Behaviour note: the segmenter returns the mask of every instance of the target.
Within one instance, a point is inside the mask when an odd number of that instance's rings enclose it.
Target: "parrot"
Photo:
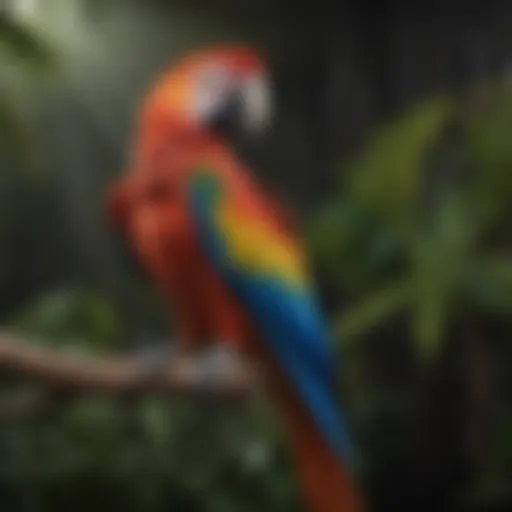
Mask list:
[[[239,155],[229,137],[229,127],[256,138],[268,131],[274,117],[273,89],[268,66],[261,54],[252,48],[239,44],[225,44],[198,49],[183,56],[162,73],[149,88],[135,116],[134,140],[127,170],[108,187],[106,200],[108,216],[115,228],[123,233],[135,254],[168,303],[175,333],[184,349],[193,352],[208,343],[239,352],[262,367],[270,398],[285,429],[304,502],[312,512],[359,512],[363,510],[363,501],[356,482],[354,449],[346,418],[337,400],[335,386],[336,360],[295,220],[257,179],[254,172]]]

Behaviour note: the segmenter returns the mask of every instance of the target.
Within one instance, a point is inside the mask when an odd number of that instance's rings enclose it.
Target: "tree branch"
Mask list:
[[[8,332],[0,332],[0,370],[6,370],[15,374],[38,380],[47,387],[66,391],[99,392],[103,394],[119,394],[135,392],[152,392],[175,393],[211,391],[205,388],[204,367],[196,357],[182,355],[170,357],[167,364],[162,364],[158,371],[150,366],[146,360],[138,356],[114,356],[71,355],[32,343],[15,334]],[[256,379],[253,371],[241,361],[233,361],[223,372],[216,375],[213,392],[228,397],[240,397],[246,395],[256,385]]]

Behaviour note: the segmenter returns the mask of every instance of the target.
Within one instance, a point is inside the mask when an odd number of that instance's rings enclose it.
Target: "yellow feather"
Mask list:
[[[270,226],[259,219],[245,215],[226,202],[222,202],[218,207],[216,214],[216,222],[223,234],[228,252],[233,261],[247,270],[260,275],[273,276],[284,280],[290,285],[303,288],[308,282],[304,259],[300,250],[295,243],[269,227]]]

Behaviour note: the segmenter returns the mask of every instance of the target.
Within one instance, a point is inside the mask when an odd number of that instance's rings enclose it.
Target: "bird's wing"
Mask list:
[[[236,188],[211,167],[200,167],[191,174],[188,189],[188,205],[205,255],[249,315],[261,339],[266,343],[276,362],[292,384],[297,395],[309,411],[321,434],[330,447],[343,457],[346,464],[352,457],[348,432],[337,404],[334,388],[334,357],[330,349],[327,331],[310,284],[301,249],[294,240],[281,231],[271,215],[262,208],[249,207],[246,198],[238,197]]]

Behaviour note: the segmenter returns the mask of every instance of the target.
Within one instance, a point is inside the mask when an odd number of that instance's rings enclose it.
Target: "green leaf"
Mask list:
[[[357,265],[366,275],[367,271],[363,262],[372,228],[368,213],[357,203],[353,201],[338,200],[330,202],[317,216],[308,231],[309,237],[308,242],[313,257],[336,278],[344,280],[362,274],[354,269]]]
[[[12,64],[15,71],[54,71],[56,63],[51,50],[30,28],[18,24],[4,13],[0,12],[0,60],[2,67],[6,67],[6,76],[9,72],[7,64]],[[0,152],[14,155],[24,163],[26,169],[33,169],[37,164],[37,160],[40,150],[37,146],[37,141],[30,129],[30,123],[23,118],[19,108],[16,108],[7,90],[1,89],[0,94]]]
[[[493,93],[490,103],[485,110],[471,111],[467,119],[465,134],[467,142],[468,160],[472,170],[472,187],[471,191],[476,205],[481,209],[485,207],[492,215],[492,221],[510,213],[511,209],[510,197],[512,196],[512,147],[510,143],[510,135],[512,131],[512,88],[509,86],[505,88],[496,88],[490,89]]]
[[[156,445],[163,446],[168,437],[168,432],[169,414],[160,401],[156,400],[147,400],[143,406],[141,414],[145,429],[152,442]]]
[[[466,133],[471,157],[474,166],[487,171],[478,173],[478,177],[485,181],[489,175],[504,174],[512,167],[512,151],[510,147],[510,135],[512,128],[512,87],[498,89],[492,88],[494,93],[489,104],[486,109],[472,111],[468,118]]]
[[[504,256],[486,257],[479,260],[477,265],[467,281],[467,291],[471,299],[476,305],[489,311],[503,315],[508,318],[512,311],[512,255],[508,256]]]
[[[54,291],[40,297],[22,312],[14,322],[17,329],[24,333],[35,336],[55,346],[70,348],[71,342],[79,342],[78,345],[86,345],[79,340],[87,340],[87,349],[93,351],[111,347],[118,340],[119,328],[119,322],[112,304],[106,299],[95,294],[86,293],[71,289],[54,290]]]
[[[416,341],[419,355],[424,359],[429,360],[435,356],[443,340],[453,304],[460,295],[465,280],[472,267],[474,259],[474,245],[476,234],[474,219],[464,199],[456,191],[439,202],[438,209],[424,230],[418,233],[416,242],[412,254],[412,273],[415,289],[415,300],[416,306],[412,324],[413,336]]]
[[[52,52],[47,45],[28,28],[17,23],[0,12],[0,55],[15,60],[24,66],[39,70],[45,70],[53,69],[56,63]]]
[[[418,203],[422,173],[427,154],[438,140],[452,113],[452,103],[443,98],[439,98],[420,105],[408,113],[382,127],[359,159],[349,168],[349,194],[368,206],[378,214],[399,225],[411,223]]]
[[[401,242],[395,234],[385,226],[363,205],[350,199],[332,200],[314,219],[310,226],[308,242],[312,257],[319,263],[319,267],[326,271],[328,275],[341,284],[356,293],[363,292],[369,287],[381,282],[384,275],[389,277],[388,271],[395,266],[402,252]]]
[[[375,292],[359,301],[357,305],[350,308],[344,312],[335,324],[334,330],[336,339],[345,344],[351,344],[356,341],[376,327],[393,317],[407,306],[413,294],[411,283],[406,280],[395,283]]]

